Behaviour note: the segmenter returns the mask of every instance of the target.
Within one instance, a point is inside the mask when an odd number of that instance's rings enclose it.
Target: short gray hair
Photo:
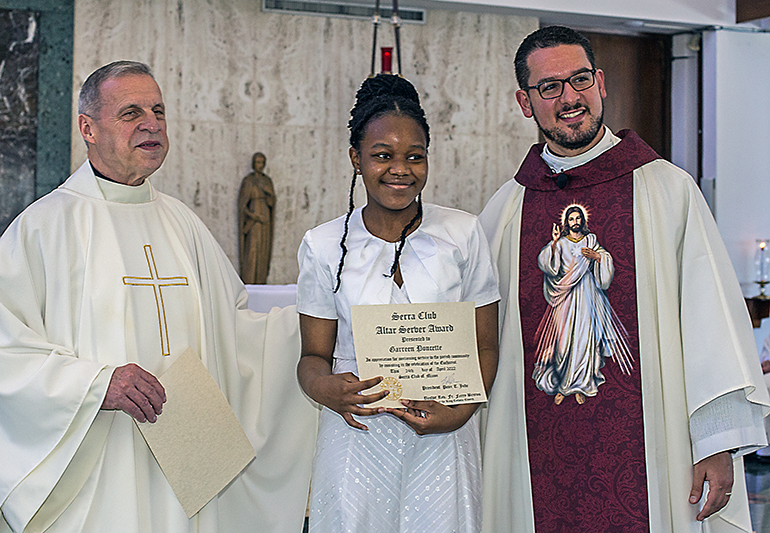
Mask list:
[[[88,76],[79,92],[78,113],[97,118],[99,112],[101,107],[100,94],[101,86],[108,80],[127,75],[146,75],[154,78],[150,67],[144,63],[132,61],[115,61],[99,68]]]

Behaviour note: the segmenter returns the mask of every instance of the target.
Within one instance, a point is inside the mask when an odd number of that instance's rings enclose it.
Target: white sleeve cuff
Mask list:
[[[693,462],[696,463],[705,458],[723,451],[737,449],[739,455],[749,453],[767,445],[761,406],[747,401],[743,390],[737,390],[719,397],[694,412],[690,418],[690,432],[692,444]]]

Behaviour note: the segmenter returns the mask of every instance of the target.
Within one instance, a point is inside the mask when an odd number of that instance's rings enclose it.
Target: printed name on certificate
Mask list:
[[[448,405],[483,402],[487,400],[479,363],[475,325],[475,307],[473,302],[373,305],[352,306],[351,310],[352,326],[359,376],[363,380],[378,376],[383,376],[383,381],[363,394],[370,394],[385,390],[390,392],[386,398],[366,407],[403,407],[400,399],[433,400]]]

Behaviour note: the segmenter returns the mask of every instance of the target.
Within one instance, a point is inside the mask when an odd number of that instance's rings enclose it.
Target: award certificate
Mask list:
[[[444,303],[375,305],[352,306],[351,311],[352,327],[359,377],[363,380],[382,375],[383,381],[363,394],[370,394],[385,390],[391,391],[387,398],[366,407],[403,407],[399,399],[432,400],[448,405],[483,402],[487,400],[479,363],[475,325],[475,306],[473,302]]]

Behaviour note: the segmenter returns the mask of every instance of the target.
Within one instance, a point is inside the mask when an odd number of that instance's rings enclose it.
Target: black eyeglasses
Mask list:
[[[595,73],[597,69],[592,69],[579,72],[565,79],[557,79],[544,81],[534,86],[528,86],[523,89],[527,90],[536,89],[543,99],[554,99],[560,97],[563,93],[565,83],[569,83],[574,90],[579,92],[584,91],[592,87],[595,83]]]

